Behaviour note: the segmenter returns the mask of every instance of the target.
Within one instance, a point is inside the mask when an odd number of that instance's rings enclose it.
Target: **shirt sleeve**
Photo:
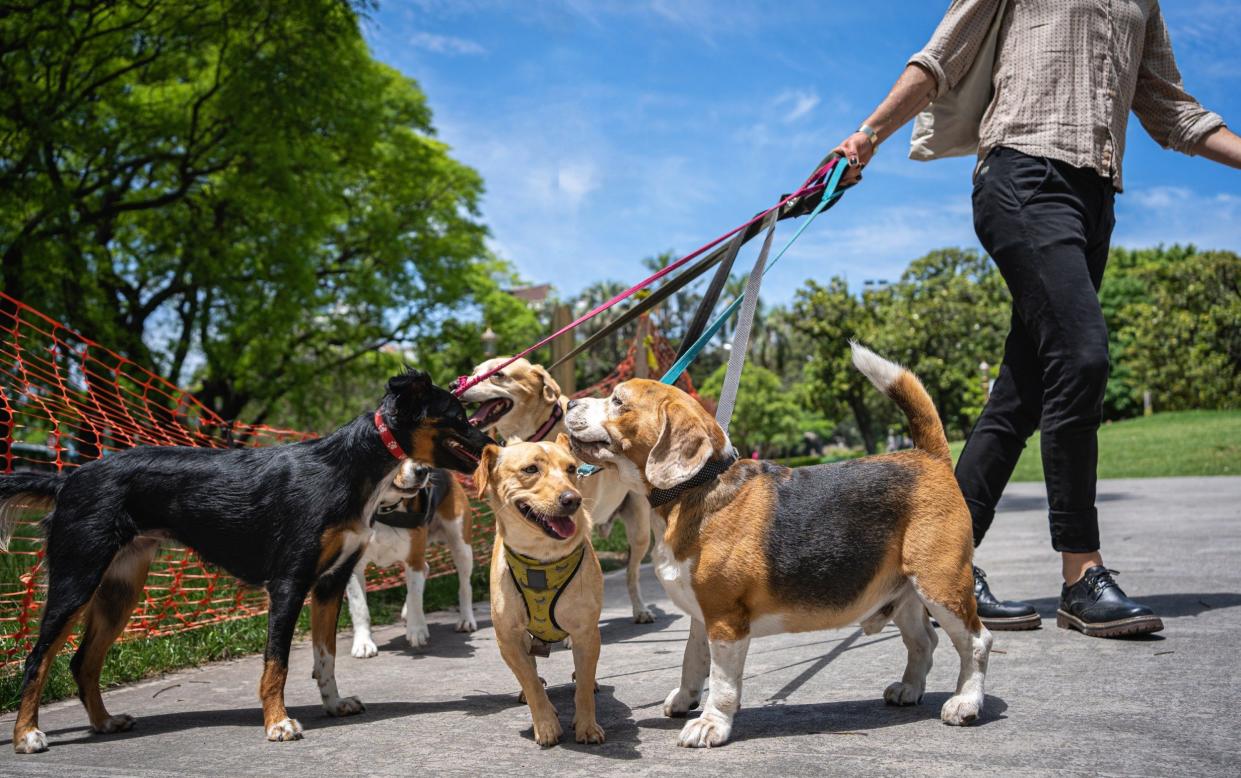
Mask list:
[[[909,60],[908,64],[918,65],[929,71],[937,81],[934,99],[948,93],[963,77],[974,61],[986,36],[1002,0],[954,0],[926,46]]]
[[[1132,109],[1150,136],[1163,147],[1187,153],[1211,131],[1225,124],[1221,116],[1203,108],[1184,88],[1171,46],[1171,42],[1160,10],[1157,4],[1148,18],[1142,55]]]

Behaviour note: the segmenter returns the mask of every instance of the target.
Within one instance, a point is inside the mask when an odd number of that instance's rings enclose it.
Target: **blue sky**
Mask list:
[[[816,161],[861,121],[884,95],[910,55],[924,44],[947,5],[946,0],[860,3],[717,0],[383,0],[365,29],[375,56],[416,79],[429,97],[440,137],[486,179],[485,219],[492,232],[492,246],[532,282],[551,282],[566,296],[603,277],[632,282],[642,277],[641,258],[666,250],[683,253],[745,220],[801,181]],[[883,145],[861,184],[808,231],[763,285],[765,300],[786,302],[804,279],[844,274],[853,286],[868,278],[896,278],[911,259],[943,246],[976,247],[969,208],[970,160],[924,163],[907,160],[908,128]],[[1126,192],[1118,198],[1116,245],[1139,246],[1178,242],[1241,251],[1241,172],[1160,149],[1131,117],[1125,166]],[[1187,87],[1203,104],[1241,126],[1241,1],[1173,0],[1162,4]]]

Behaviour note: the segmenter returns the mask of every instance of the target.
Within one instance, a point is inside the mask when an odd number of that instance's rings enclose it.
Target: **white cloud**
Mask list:
[[[480,43],[467,39],[453,36],[441,35],[425,32],[417,32],[412,35],[409,42],[411,46],[438,54],[457,55],[478,55],[485,54],[486,50]]]
[[[572,207],[577,207],[588,194],[599,188],[600,184],[598,169],[589,162],[561,163],[557,172],[557,188],[568,200],[568,204]]]
[[[1113,241],[1114,245],[1145,247],[1161,244],[1193,244],[1202,249],[1241,251],[1241,196],[1226,192],[1205,192],[1182,186],[1159,185],[1144,187],[1133,185],[1116,199],[1117,226]]]
[[[822,101],[815,91],[790,90],[783,93],[776,98],[774,102],[777,108],[789,107],[782,118],[786,124],[795,122],[810,113]]]

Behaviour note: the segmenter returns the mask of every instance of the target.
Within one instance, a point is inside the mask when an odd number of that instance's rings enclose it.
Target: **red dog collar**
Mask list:
[[[374,424],[380,435],[382,442],[392,456],[398,459],[405,459],[407,456],[384,421],[381,409],[377,409],[374,416]]]

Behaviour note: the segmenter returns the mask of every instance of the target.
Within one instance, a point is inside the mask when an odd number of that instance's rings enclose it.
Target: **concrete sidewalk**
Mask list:
[[[76,699],[44,707],[41,723],[51,742],[50,753],[16,758],[9,743],[13,714],[1,720],[0,773],[30,775],[354,775],[430,773],[556,775],[610,772],[757,775],[856,774],[1014,774],[1237,775],[1241,768],[1238,701],[1241,696],[1241,477],[1110,481],[1099,486],[1107,560],[1127,592],[1155,606],[1168,627],[1160,636],[1124,641],[1093,640],[1054,627],[1059,561],[1049,547],[1042,485],[1014,484],[979,559],[1000,596],[1034,600],[1046,619],[1041,631],[996,634],[984,720],[968,730],[943,726],[937,716],[955,681],[956,658],[947,639],[941,639],[923,705],[899,709],[884,706],[881,691],[901,674],[905,652],[894,627],[868,638],[855,629],[757,639],[750,649],[743,703],[730,745],[705,752],[678,749],[674,738],[683,722],[662,718],[661,701],[676,684],[688,621],[671,607],[648,570],[643,583],[661,615],[652,625],[632,625],[622,577],[608,576],[598,713],[608,743],[589,747],[572,744],[571,654],[561,649],[539,663],[570,740],[546,751],[533,744],[527,708],[516,703],[516,683],[499,656],[489,624],[470,636],[454,634],[452,614],[437,614],[428,650],[409,651],[400,626],[378,629],[379,657],[363,661],[348,656],[348,635],[342,637],[338,674],[342,694],[358,694],[368,705],[364,715],[334,720],[321,713],[306,642],[295,647],[287,691],[291,711],[306,727],[305,741],[266,743],[256,693],[261,661],[251,658],[182,672],[107,693],[109,710],[139,717],[132,733],[94,737]]]

